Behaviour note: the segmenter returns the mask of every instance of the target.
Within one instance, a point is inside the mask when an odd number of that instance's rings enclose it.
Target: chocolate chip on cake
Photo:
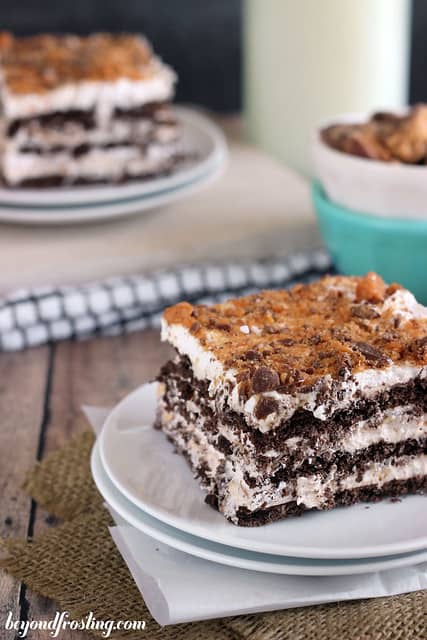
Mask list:
[[[374,307],[368,304],[360,304],[352,307],[351,312],[353,316],[362,319],[372,319],[380,317],[379,311]]]
[[[277,341],[279,343],[285,346],[292,346],[295,344],[295,340],[290,338],[281,338],[281,339]]]
[[[250,361],[257,361],[261,360],[261,356],[259,352],[253,349],[250,350],[249,350],[243,355],[243,359]]]
[[[363,342],[355,342],[354,345],[357,351],[361,353],[368,361],[377,363],[379,365],[383,365],[388,363],[388,358],[380,351],[375,347],[367,343]]]
[[[269,415],[273,413],[277,412],[279,406],[277,401],[273,398],[268,396],[261,396],[258,401],[255,408],[255,417],[259,420],[263,420]]]
[[[427,336],[419,339],[414,340],[410,345],[409,349],[416,357],[420,359],[424,359],[427,355]]]
[[[278,374],[276,371],[265,366],[261,366],[256,369],[252,377],[252,388],[254,393],[261,393],[274,390],[278,387],[280,383],[280,379]]]

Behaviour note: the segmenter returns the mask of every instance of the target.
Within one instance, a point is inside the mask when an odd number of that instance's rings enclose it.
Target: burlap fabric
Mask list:
[[[222,620],[178,625],[162,628],[152,619],[129,573],[108,532],[110,517],[104,508],[90,475],[89,458],[94,435],[86,432],[36,466],[28,475],[24,487],[35,500],[64,522],[33,541],[2,540],[8,556],[1,563],[3,567],[38,593],[53,599],[74,618],[79,619],[92,610],[97,619],[146,620],[147,624],[145,632],[114,634],[115,638],[148,638],[158,640],[243,640],[427,640],[427,591],[395,597],[303,608],[264,614],[226,618]]]

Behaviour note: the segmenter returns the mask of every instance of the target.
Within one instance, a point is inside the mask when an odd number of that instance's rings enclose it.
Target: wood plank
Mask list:
[[[103,406],[111,406],[139,385],[154,377],[162,364],[171,354],[170,348],[160,343],[158,332],[151,330],[112,338],[98,338],[76,343],[61,343],[55,346],[52,369],[53,373],[48,405],[50,418],[47,424],[42,444],[43,455],[60,447],[74,435],[88,426],[80,411],[81,404],[89,404]],[[29,619],[52,619],[56,611],[56,604],[28,592]],[[35,513],[34,533],[36,537],[50,526],[48,514],[38,506]],[[61,640],[86,640],[91,636],[81,632],[64,631]],[[34,635],[34,638],[43,638],[43,635]]]
[[[31,516],[31,501],[21,489],[24,476],[36,461],[39,449],[40,431],[44,416],[45,392],[49,366],[49,347],[42,347],[24,352],[11,354],[4,353],[0,354],[0,387],[1,409],[0,440],[0,536],[25,538],[29,532]],[[25,587],[3,572],[0,576],[0,620],[4,621],[11,610],[14,619],[20,619],[21,604],[25,607]]]
[[[110,338],[99,338],[77,343],[62,343],[56,346],[53,368],[54,372],[50,407],[51,419],[46,433],[45,450],[49,451],[62,445],[74,434],[87,427],[80,408],[84,404],[103,406],[112,406],[136,387],[154,377],[162,364],[170,355],[171,351],[168,346],[160,343],[158,331],[151,330]]]

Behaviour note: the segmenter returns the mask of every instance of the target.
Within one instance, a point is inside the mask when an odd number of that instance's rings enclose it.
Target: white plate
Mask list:
[[[212,167],[223,163],[227,153],[227,145],[222,131],[209,119],[197,111],[183,107],[174,107],[175,112],[182,125],[182,148],[197,153],[196,158],[168,176],[149,179],[118,185],[103,185],[26,189],[0,189],[0,205],[13,206],[32,209],[50,207],[54,208],[95,205],[103,203],[114,203],[132,199],[137,199],[163,191],[174,189],[199,179],[211,171]]]
[[[94,221],[127,216],[147,212],[159,207],[167,205],[189,196],[208,185],[222,173],[226,156],[222,160],[212,165],[206,174],[200,176],[195,180],[172,189],[159,192],[140,198],[88,206],[37,209],[4,206],[0,204],[0,222],[12,222],[16,224],[38,224],[48,225],[84,223],[89,223]]]
[[[392,163],[363,158],[335,150],[321,140],[320,127],[315,133],[312,146],[315,174],[322,184],[329,198],[340,205],[358,212],[380,216],[402,219],[427,219],[427,165],[409,165],[396,162]],[[372,114],[366,114],[345,114],[332,119],[321,127],[339,123],[353,123],[366,122]]]
[[[109,506],[128,523],[149,536],[169,546],[189,554],[217,563],[249,570],[288,575],[323,576],[353,575],[413,565],[427,561],[427,550],[419,552],[388,557],[362,559],[350,561],[342,560],[315,560],[256,553],[222,545],[202,539],[169,526],[145,513],[122,495],[111,482],[103,467],[97,442],[93,449],[91,459],[92,474],[99,491]]]
[[[427,496],[409,496],[394,504],[390,500],[368,505],[362,504],[321,512],[309,512],[298,518],[291,518],[260,527],[250,528],[235,526],[204,502],[205,495],[197,484],[183,456],[174,454],[173,446],[162,432],[152,428],[156,403],[156,383],[138,388],[117,405],[106,421],[100,437],[100,453],[104,467],[111,480],[125,497],[150,515],[173,527],[206,540],[254,552],[306,558],[349,559],[406,553],[427,548]]]

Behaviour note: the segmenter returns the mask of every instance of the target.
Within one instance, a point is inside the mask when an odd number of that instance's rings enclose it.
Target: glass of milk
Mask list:
[[[307,176],[311,175],[310,141],[314,128],[337,114],[399,108],[407,102],[410,28],[410,0],[244,0],[244,106],[246,130],[248,139]]]

